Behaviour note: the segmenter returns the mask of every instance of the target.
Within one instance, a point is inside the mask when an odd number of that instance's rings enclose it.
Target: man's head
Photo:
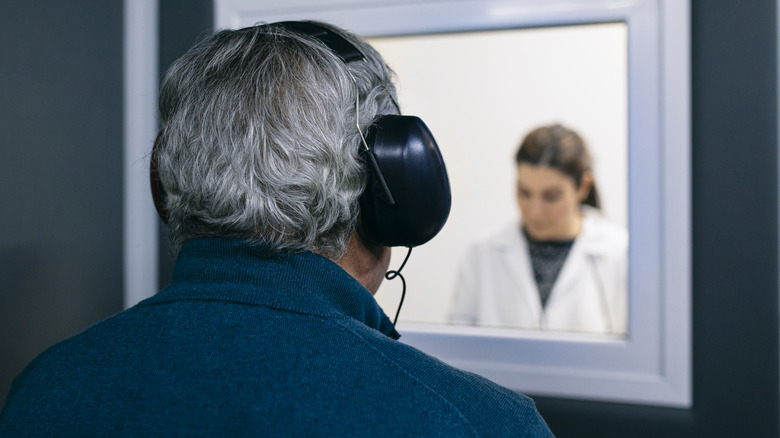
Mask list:
[[[344,252],[357,222],[360,196],[366,185],[367,171],[358,154],[362,142],[357,125],[365,132],[377,115],[398,113],[390,71],[376,51],[358,38],[339,29],[322,24],[343,37],[363,53],[364,61],[347,63],[316,38],[274,24],[221,32],[192,48],[170,68],[164,80],[160,96],[161,135],[155,150],[160,179],[166,191],[165,202],[172,245],[176,250],[187,240],[198,237],[239,237],[256,239],[273,249],[287,251],[310,250],[337,260]],[[360,105],[356,115],[356,98]]]

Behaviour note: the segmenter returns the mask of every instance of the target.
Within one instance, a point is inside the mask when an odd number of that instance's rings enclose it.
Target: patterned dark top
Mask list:
[[[532,265],[534,277],[539,291],[542,307],[545,307],[557,278],[564,264],[574,242],[574,240],[562,241],[539,241],[535,240],[523,229],[522,231],[528,242],[529,253]]]

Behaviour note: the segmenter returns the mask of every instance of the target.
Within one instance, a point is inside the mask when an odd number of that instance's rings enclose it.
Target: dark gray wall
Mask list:
[[[0,207],[2,222],[0,229],[0,406],[4,401],[12,379],[32,358],[49,345],[81,330],[121,309],[122,301],[122,0],[91,0],[47,1],[7,0],[0,5]]]

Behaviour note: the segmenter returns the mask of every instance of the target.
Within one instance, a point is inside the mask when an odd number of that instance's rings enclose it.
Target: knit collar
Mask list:
[[[233,240],[212,238],[190,240],[182,247],[174,269],[171,283],[155,296],[145,301],[140,305],[147,305],[186,300],[214,300],[266,306],[283,310],[331,318],[347,317],[356,319],[394,339],[400,338],[393,325],[367,289],[335,263],[326,258],[311,252],[291,253],[272,253],[262,246],[238,239]]]

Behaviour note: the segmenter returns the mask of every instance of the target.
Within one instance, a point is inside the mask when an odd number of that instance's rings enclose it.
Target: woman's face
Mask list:
[[[569,240],[575,238],[579,232],[581,226],[580,205],[587,195],[590,188],[591,178],[587,173],[579,187],[576,186],[574,179],[556,169],[546,166],[536,166],[526,163],[522,163],[517,166],[517,200],[521,213],[524,228],[534,240],[546,241],[551,240]]]

